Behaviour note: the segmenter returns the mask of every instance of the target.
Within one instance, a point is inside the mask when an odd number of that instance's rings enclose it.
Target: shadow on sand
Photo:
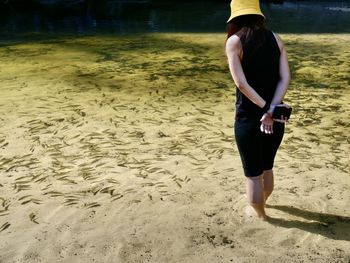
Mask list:
[[[318,234],[334,240],[343,240],[350,241],[350,232],[345,229],[350,229],[350,217],[336,215],[302,210],[298,208],[292,206],[274,205],[267,205],[267,208],[277,209],[284,212],[288,213],[294,216],[297,216],[310,221],[310,222],[301,221],[297,220],[288,220],[280,218],[270,218],[269,221],[271,224],[286,228],[296,228],[312,233]]]

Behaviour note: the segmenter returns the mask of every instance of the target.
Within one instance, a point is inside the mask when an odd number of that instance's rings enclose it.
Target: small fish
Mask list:
[[[33,195],[24,195],[26,196],[22,196],[22,197],[18,199],[19,201],[32,196]]]
[[[1,146],[0,147],[2,148],[8,145],[10,143],[8,142],[7,142]]]
[[[101,204],[94,202],[92,203],[83,205],[87,208],[91,208],[101,206]]]
[[[109,187],[106,187],[100,190],[101,193],[108,193],[111,189],[112,191],[112,186],[107,186]]]
[[[52,191],[48,192],[42,194],[44,195],[48,195],[48,194],[52,196],[50,197],[54,197],[63,196],[64,194],[60,192],[55,191]]]
[[[0,232],[1,232],[7,229],[11,224],[7,222],[3,224],[0,228]]]
[[[70,202],[68,203],[64,203],[65,206],[71,206],[79,203],[77,202]]]
[[[176,184],[181,188],[182,188],[182,185],[177,181],[175,181]]]
[[[2,162],[4,163],[1,164],[2,166],[13,161],[14,159],[15,158],[10,158],[8,159],[4,158],[3,157],[3,161],[4,159],[6,160]]]
[[[115,196],[117,195],[118,196],[114,198],[113,197],[112,201],[115,201],[123,197],[124,196],[120,194],[116,194],[116,195],[112,195]]]

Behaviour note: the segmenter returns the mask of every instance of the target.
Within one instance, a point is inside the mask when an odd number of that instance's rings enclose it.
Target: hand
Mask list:
[[[273,134],[273,123],[274,121],[271,116],[273,116],[269,114],[271,113],[265,113],[262,117],[260,121],[261,121],[261,125],[260,128],[261,132],[268,134]]]
[[[288,122],[288,118],[283,116],[282,114],[282,119],[274,119],[274,121],[282,123],[284,123]]]

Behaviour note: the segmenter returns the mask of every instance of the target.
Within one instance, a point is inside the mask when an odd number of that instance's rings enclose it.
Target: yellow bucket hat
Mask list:
[[[249,15],[254,14],[263,16],[265,19],[265,17],[260,8],[259,0],[232,0],[230,5],[231,9],[231,13],[230,17],[227,21],[227,23],[234,18],[243,15]]]

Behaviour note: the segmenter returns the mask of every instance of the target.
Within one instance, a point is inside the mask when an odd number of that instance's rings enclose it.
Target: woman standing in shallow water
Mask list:
[[[286,119],[278,120],[272,118],[272,114],[276,105],[288,106],[282,102],[287,90],[290,80],[290,73],[286,51],[280,37],[264,26],[265,18],[260,9],[259,0],[231,0],[231,15],[228,21],[228,35],[226,45],[226,53],[231,74],[237,87],[236,94],[236,109],[234,129],[236,142],[240,155],[246,179],[246,191],[249,204],[253,207],[259,218],[266,220],[265,205],[266,201],[273,191],[274,183],[273,165],[275,156],[283,137]]]

